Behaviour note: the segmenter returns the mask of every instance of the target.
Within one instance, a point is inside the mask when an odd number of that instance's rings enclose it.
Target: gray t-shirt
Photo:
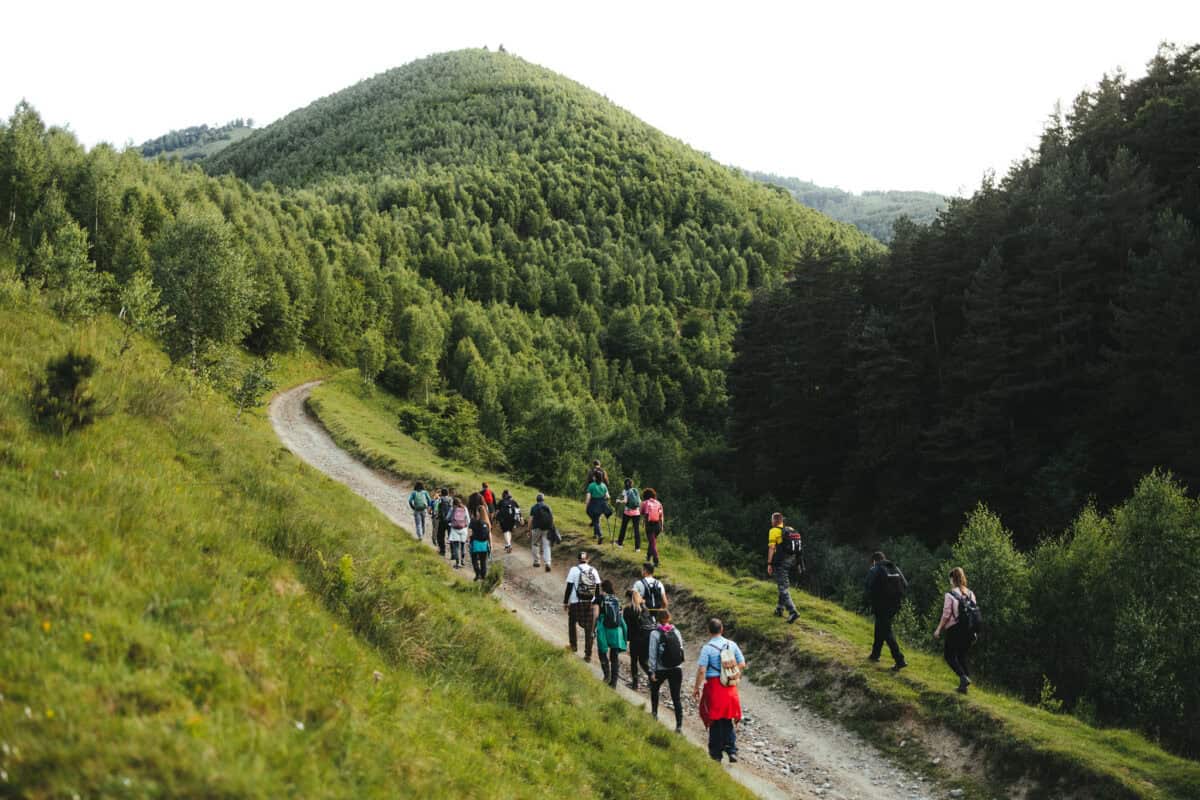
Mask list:
[[[651,676],[661,668],[658,665],[658,654],[661,641],[663,636],[674,634],[678,639],[682,650],[684,643],[679,628],[673,626],[670,633],[664,633],[658,626],[650,632],[649,645],[648,663]]]

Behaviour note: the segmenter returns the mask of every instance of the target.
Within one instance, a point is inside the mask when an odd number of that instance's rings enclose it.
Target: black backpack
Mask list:
[[[684,655],[680,638],[673,630],[669,632],[660,629],[660,636],[657,660],[657,665],[660,670],[673,669],[681,666],[684,660]]]
[[[790,526],[785,526],[782,530],[782,539],[779,548],[784,555],[794,555],[799,556],[802,552],[802,538],[800,533]]]
[[[497,520],[502,527],[505,526],[513,527],[517,524],[518,510],[514,501],[510,500],[503,500],[499,505],[497,512]]]
[[[531,523],[533,528],[548,531],[554,527],[552,512],[549,507],[543,503],[538,503],[531,511]]]
[[[882,575],[876,579],[875,585],[881,607],[895,609],[899,609],[907,590],[907,582],[899,569],[893,564],[882,564]]]
[[[622,618],[622,613],[619,599],[613,595],[607,595],[602,598],[601,611],[601,618],[605,628],[612,629],[616,629],[620,627]]]
[[[645,607],[651,609],[661,609],[664,607],[662,585],[660,581],[650,578],[643,578],[640,582],[647,591],[642,595],[643,602]]]
[[[958,613],[958,620],[957,625],[965,625],[964,631],[973,638],[977,638],[982,633],[983,623],[981,611],[977,603],[968,592],[957,593]]]

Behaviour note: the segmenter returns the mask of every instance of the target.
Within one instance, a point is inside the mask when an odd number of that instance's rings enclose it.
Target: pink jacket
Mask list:
[[[945,593],[942,615],[940,623],[942,630],[946,630],[958,623],[958,594],[954,591]],[[973,591],[967,589],[967,596],[974,601],[976,599]]]

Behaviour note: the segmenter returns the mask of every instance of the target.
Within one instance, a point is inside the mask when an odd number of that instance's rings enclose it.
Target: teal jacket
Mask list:
[[[628,650],[628,629],[623,614],[618,628],[607,628],[604,624],[602,616],[596,622],[596,637],[599,653],[603,656],[611,647],[621,652]]]

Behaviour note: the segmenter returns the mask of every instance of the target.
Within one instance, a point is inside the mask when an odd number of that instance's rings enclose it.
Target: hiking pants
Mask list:
[[[641,536],[640,529],[641,515],[623,515],[618,538],[618,545],[622,545],[625,539],[627,526],[631,521],[633,526],[635,550],[640,550],[641,544]]]
[[[476,578],[482,579],[486,578],[488,567],[489,552],[484,551],[482,552],[471,552],[470,557]]]
[[[777,611],[786,610],[794,613],[796,609],[790,594],[790,576],[796,560],[794,556],[786,556],[781,558],[777,558],[773,564],[774,576],[776,580],[778,592]]]
[[[595,637],[595,623],[598,606],[590,602],[578,602],[570,605],[568,618],[569,630],[569,644],[571,649],[577,652],[578,646],[576,627],[583,627],[584,655],[585,660],[590,661]]]
[[[874,641],[870,656],[873,659],[879,659],[885,641],[895,663],[901,664],[906,662],[893,631],[893,619],[898,611],[892,610],[890,611],[877,611],[875,615]]]
[[[466,542],[452,541],[450,543],[450,549],[451,559],[455,564],[460,565],[463,563],[463,553],[466,546]]]
[[[647,520],[646,527],[647,549],[647,557],[656,567],[659,563],[659,555],[657,547],[657,539],[662,530],[662,523]]]
[[[736,729],[733,719],[721,719],[719,720],[711,720],[708,732],[708,751],[711,758],[720,762],[724,753],[735,756],[737,752],[736,741]]]
[[[611,687],[616,688],[619,675],[619,657],[622,651],[614,647],[610,647],[606,652],[598,654],[604,675],[605,680]]]
[[[414,519],[414,532],[419,540],[423,540],[426,528],[425,524],[427,513],[424,509],[413,509]]]
[[[970,676],[970,669],[968,661],[968,653],[971,643],[970,635],[964,635],[959,632],[960,625],[956,624],[944,630],[943,634],[944,642],[944,659],[950,667],[961,680]]]
[[[448,524],[443,520],[439,519],[436,523],[434,538],[435,543],[441,555],[445,557],[446,551],[446,539],[449,528]]]
[[[682,726],[683,710],[681,699],[681,688],[683,677],[682,668],[678,667],[672,669],[660,670],[655,673],[654,680],[650,680],[650,688],[652,713],[657,717],[659,701],[659,694],[663,681],[667,682],[674,707],[675,719],[677,728]]]
[[[548,531],[543,529],[533,528],[531,531],[531,548],[535,567],[539,566],[539,562],[543,562],[547,566],[551,566],[551,549]]]
[[[633,688],[637,688],[638,678],[638,668],[639,664],[649,680],[650,674],[648,663],[649,645],[649,632],[640,629],[636,639],[630,642],[631,678],[631,684]]]
[[[603,498],[589,500],[587,507],[587,513],[591,521],[593,534],[598,543],[603,541],[603,535],[600,522],[600,518],[604,515],[605,505]]]

